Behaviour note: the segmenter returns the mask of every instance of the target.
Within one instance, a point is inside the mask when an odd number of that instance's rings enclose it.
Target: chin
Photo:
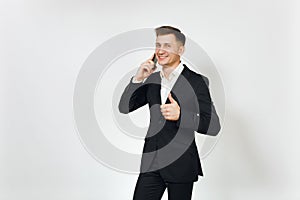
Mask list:
[[[168,61],[162,61],[158,62],[159,64],[163,66],[163,65],[167,65],[168,63]]]

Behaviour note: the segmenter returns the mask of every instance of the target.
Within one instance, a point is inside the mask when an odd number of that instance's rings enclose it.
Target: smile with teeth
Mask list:
[[[163,59],[167,57],[166,55],[159,55],[159,57],[158,55],[159,59]]]

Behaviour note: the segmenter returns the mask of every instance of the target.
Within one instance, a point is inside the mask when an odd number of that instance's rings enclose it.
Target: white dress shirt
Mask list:
[[[161,100],[162,104],[164,104],[168,97],[168,95],[176,82],[179,76],[184,68],[184,67],[181,61],[180,64],[170,73],[168,78],[166,78],[163,72],[163,70],[160,71],[161,81],[161,92],[160,90],[161,96]],[[145,79],[142,81],[137,81],[134,77],[132,80],[133,83],[140,83],[145,81],[147,79]],[[157,66],[160,66],[158,63]]]
[[[170,73],[168,78],[165,77],[162,69],[160,72],[161,80],[161,100],[162,104],[164,104],[168,97],[168,95],[172,89],[174,85],[177,80],[183,69],[184,68],[182,63],[180,61],[180,64]]]

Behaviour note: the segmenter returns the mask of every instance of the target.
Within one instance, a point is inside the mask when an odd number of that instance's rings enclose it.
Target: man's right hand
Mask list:
[[[139,68],[135,76],[135,79],[138,81],[142,81],[146,78],[150,76],[155,70],[154,63],[151,59],[148,59],[148,60],[142,63]]]

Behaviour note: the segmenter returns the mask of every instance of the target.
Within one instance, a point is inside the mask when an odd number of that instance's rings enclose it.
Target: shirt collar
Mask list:
[[[181,61],[178,66],[170,73],[169,77],[170,78],[166,80],[172,80],[173,77],[178,76],[179,76],[182,71],[184,68],[183,64],[182,63]],[[163,71],[162,69],[160,72],[160,76],[162,79],[165,78]]]

